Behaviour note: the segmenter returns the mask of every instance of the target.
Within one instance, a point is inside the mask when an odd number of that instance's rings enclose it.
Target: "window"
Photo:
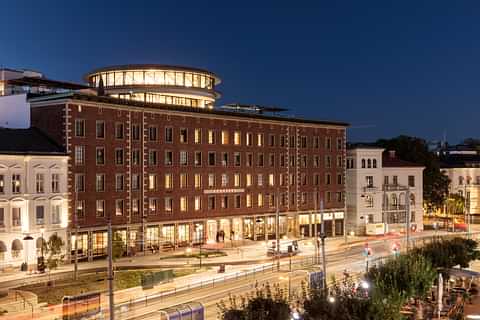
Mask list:
[[[320,159],[318,155],[315,155],[313,159],[313,167],[317,168],[318,166],[319,168],[320,163]]]
[[[252,167],[253,165],[253,154],[251,153],[247,153],[246,156],[246,166],[248,167]]]
[[[415,176],[411,175],[409,175],[408,178],[408,186],[411,187],[415,187]]]
[[[165,142],[170,143],[174,142],[173,141],[173,128],[171,127],[166,127],[165,130]]]
[[[208,165],[210,166],[214,166],[215,164],[215,152],[208,152]]]
[[[104,192],[105,190],[105,175],[103,174],[96,174],[96,191],[99,192]]]
[[[163,163],[167,166],[171,166],[173,163],[173,152],[171,151],[166,150],[165,153],[165,163]]]
[[[227,152],[223,152],[222,155],[222,157],[221,162],[222,166],[226,167],[228,164],[228,154]]]
[[[76,210],[77,218],[79,219],[83,219],[84,215],[84,212],[85,204],[84,200],[80,200],[76,201]]]
[[[208,137],[207,135],[208,140],[208,144],[215,144],[215,134],[214,130],[208,130]]]
[[[373,159],[373,168],[377,168],[377,160],[375,159]]]
[[[12,193],[20,193],[21,191],[21,179],[20,174],[13,174],[12,177]]]
[[[116,191],[123,191],[124,189],[124,175],[122,174],[116,174],[115,181],[115,187]]]
[[[180,151],[180,162],[179,160],[180,165],[185,166],[188,164],[188,155],[187,151]]]
[[[201,129],[198,129],[198,128],[194,130],[194,143],[196,144],[200,144],[201,142]]]
[[[326,157],[325,155],[325,168],[331,168],[331,156],[327,155]]]
[[[45,207],[43,206],[36,206],[36,224],[39,225],[43,225],[45,223],[44,216]]]
[[[140,125],[138,124],[132,124],[131,127],[131,134],[132,140],[140,140]]]
[[[132,190],[139,190],[140,188],[140,175],[138,174],[132,174],[132,187],[131,185]]]
[[[59,174],[57,173],[55,173],[51,175],[51,192],[54,193],[59,193],[59,189],[60,181]]]
[[[150,215],[155,215],[157,212],[157,199],[155,198],[149,198],[149,211],[148,211]]]
[[[166,173],[165,176],[165,189],[172,189],[173,187],[173,181],[172,174],[170,173]]]
[[[36,176],[36,193],[44,193],[44,174],[42,173],[37,173]]]
[[[300,139],[300,147],[303,148],[307,148],[307,137],[305,136],[301,136]]]
[[[261,193],[260,192],[257,196],[257,203],[258,207],[263,207],[264,203],[263,198],[263,194]]]
[[[158,128],[155,126],[150,126],[149,129],[149,140],[151,141],[155,141],[157,140],[157,136]]]
[[[241,196],[239,195],[235,195],[235,208],[237,208],[237,209],[241,207]]]
[[[157,188],[157,178],[155,174],[149,174],[148,177],[148,188],[150,191],[158,189]]]
[[[101,218],[105,217],[105,201],[103,200],[96,200],[96,217]]]
[[[268,177],[269,181],[269,186],[274,186],[274,174],[269,174],[269,179]]]
[[[194,185],[195,189],[200,189],[202,187],[202,183],[201,174],[196,173],[195,175],[194,173]]]
[[[326,175],[325,173],[325,183],[326,185],[330,185],[331,183],[331,176],[328,172]]]
[[[210,210],[214,210],[215,208],[215,196],[208,196],[208,209]]]
[[[221,199],[221,208],[225,209],[228,208],[228,196],[222,196]]]
[[[85,178],[83,174],[76,174],[75,177],[76,190],[77,192],[81,192],[85,191]]]
[[[337,138],[337,150],[339,150],[339,151],[343,149],[343,139],[341,138]]]
[[[138,149],[133,149],[131,153],[132,153],[132,165],[140,165],[140,150]]]
[[[275,145],[275,136],[273,135],[269,135],[269,145],[270,147],[274,147]]]
[[[222,130],[221,133],[221,144],[223,145],[227,145],[229,142],[229,132],[225,130]]]
[[[257,134],[257,145],[260,147],[264,146],[263,145],[264,135],[262,133],[258,133],[260,134]]]
[[[271,153],[269,155],[269,165],[270,167],[274,167],[275,165],[275,154]]]
[[[202,164],[202,152],[200,151],[195,151],[195,155],[194,164],[196,166],[201,166]]]
[[[239,152],[235,152],[234,155],[234,166],[239,167],[237,166],[241,166],[241,156]]]
[[[269,202],[269,207],[273,208],[273,206],[274,208],[276,204],[275,201],[275,196],[274,194],[270,194],[268,198]]]
[[[342,174],[337,174],[337,183],[338,185],[342,185],[343,183],[343,179]]]
[[[139,214],[140,206],[140,200],[138,199],[132,199],[132,215],[137,215]]]
[[[116,123],[115,126],[115,138],[118,139],[123,139],[124,137],[124,124],[122,123]]]
[[[105,148],[103,147],[97,147],[96,150],[96,164],[99,165],[104,165],[105,163]]]
[[[246,173],[246,187],[248,187],[252,186],[252,175],[248,173],[247,175]]]
[[[235,173],[234,176],[234,186],[236,187],[240,187],[241,182],[240,181],[240,175],[239,173]]]
[[[361,159],[361,166],[362,168],[366,168],[366,163],[365,159]]]
[[[251,208],[252,206],[252,198],[251,194],[246,194],[246,206],[247,208]]]
[[[148,152],[149,158],[148,156],[148,161],[149,165],[157,165],[157,150],[149,150]]]
[[[253,142],[253,134],[251,133],[247,133],[246,136],[246,145],[248,146],[252,146]]]
[[[367,159],[367,168],[371,168],[371,159]]]
[[[221,175],[221,186],[224,187],[228,186],[228,175],[225,173]]]
[[[330,150],[331,150],[331,139],[330,137],[326,137],[325,140],[325,149]]]
[[[301,167],[303,167],[303,168],[307,167],[307,156],[305,155],[304,154],[301,158]]]
[[[75,122],[75,136],[78,137],[84,137],[85,135],[85,120],[83,119],[76,119]]]
[[[201,210],[201,197],[199,196],[195,196],[194,201],[194,210],[197,211]]]
[[[105,122],[100,120],[97,120],[96,123],[96,138],[101,138],[101,139],[105,138]]]
[[[365,207],[369,208],[373,208],[374,206],[374,199],[372,195],[366,195],[365,198]]]
[[[389,185],[389,176],[384,176],[384,185]]]
[[[122,199],[116,199],[115,202],[115,214],[118,216],[122,216],[124,212],[124,200]]]
[[[186,212],[187,210],[187,197],[183,196],[181,196],[180,199],[180,211],[182,212]]]
[[[240,145],[241,143],[241,133],[239,131],[235,131],[234,134],[234,145]]]
[[[264,165],[264,155],[261,153],[259,153],[258,156],[258,164],[257,162],[258,167],[263,167]]]
[[[187,174],[185,173],[180,173],[180,188],[185,189],[183,188],[187,188]]]
[[[17,207],[13,207],[12,210],[12,225],[13,227],[17,227],[21,226],[21,208]]]
[[[52,207],[52,224],[60,224],[61,222],[61,205],[59,204],[54,204]]]
[[[343,167],[343,162],[342,155],[341,157],[340,155],[336,157],[337,161],[336,162],[336,167],[340,168]],[[374,168],[376,168],[376,160],[373,160]]]
[[[374,185],[373,176],[366,176],[366,180],[367,188],[373,188]]]
[[[316,136],[313,139],[313,147],[317,149],[320,147],[320,137]]]
[[[181,128],[180,131],[180,143],[187,143],[188,141],[188,132],[186,128]]]
[[[5,208],[0,207],[0,227],[4,227],[5,225]]]
[[[398,185],[398,176],[393,176],[393,183],[394,185]]]
[[[215,174],[211,173],[209,174],[208,175],[208,187],[215,187]]]
[[[257,182],[258,186],[263,186],[263,174],[258,174],[257,177]]]
[[[85,156],[85,146],[75,146],[75,163],[76,165],[80,165],[84,164],[85,159],[84,154]]]
[[[285,147],[286,145],[286,136],[282,135],[281,137],[280,135],[280,147]]]
[[[314,183],[317,187],[320,183],[320,176],[318,173],[314,175]]]
[[[5,179],[4,175],[0,175],[0,194],[4,194],[5,192]]]
[[[166,213],[171,213],[173,208],[173,199],[170,197],[165,197],[164,202],[164,209]]]

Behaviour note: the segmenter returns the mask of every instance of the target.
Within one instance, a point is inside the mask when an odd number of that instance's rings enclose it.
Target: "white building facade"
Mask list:
[[[68,224],[67,207],[67,156],[35,129],[16,130],[8,129],[0,129],[0,193],[0,269],[12,267],[17,267],[26,262],[32,271],[42,253],[42,238],[46,241],[55,233],[66,243],[66,229]]]
[[[423,230],[423,166],[398,159],[393,151],[384,154],[385,149],[369,146],[353,146],[347,152],[346,188],[347,208],[347,217],[346,224],[347,232],[358,234],[382,234],[390,232],[404,232],[407,224],[407,211],[410,211],[410,226],[412,231]],[[409,205],[406,204],[409,197]]]

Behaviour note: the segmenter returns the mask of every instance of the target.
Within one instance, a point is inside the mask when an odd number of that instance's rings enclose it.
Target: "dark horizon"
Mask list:
[[[247,1],[237,5],[221,2],[200,3],[185,1],[180,8],[174,4],[114,2],[97,3],[92,1],[70,4],[50,0],[49,5],[16,1],[0,14],[2,45],[0,52],[0,65],[4,67],[34,69],[53,79],[80,82],[84,74],[98,67],[118,64],[149,63],[183,65],[207,69],[219,75],[223,82],[218,88],[224,96],[216,105],[235,102],[290,108],[289,114],[301,117],[350,122],[352,126],[348,133],[349,141],[373,141],[405,134],[431,140],[441,140],[445,134],[449,143],[457,143],[468,137],[480,137],[475,120],[480,114],[475,107],[480,99],[477,86],[480,69],[480,45],[475,37],[480,31],[478,23],[480,5],[474,2],[451,3],[446,1],[406,2],[389,4],[382,1],[369,2],[369,7],[355,1],[336,3],[325,2],[304,6],[265,1],[260,5]]]

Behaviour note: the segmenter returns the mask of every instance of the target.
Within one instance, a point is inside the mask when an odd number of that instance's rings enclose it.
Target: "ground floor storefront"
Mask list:
[[[277,225],[277,216],[273,214],[251,216],[227,217],[186,221],[180,221],[157,223],[149,223],[118,226],[113,227],[114,241],[122,243],[125,248],[125,255],[131,256],[140,253],[154,253],[162,251],[174,250],[181,247],[196,246],[207,244],[222,244],[228,246],[234,246],[241,245],[244,240],[263,241],[276,239]],[[71,233],[69,245],[72,260],[76,251],[78,260],[91,260],[97,257],[105,256],[107,252],[108,235],[106,227],[86,230],[82,229]],[[321,217],[317,213],[317,224],[309,217],[316,215],[310,212],[296,213],[281,213],[278,217],[278,232],[280,238],[296,238],[309,237],[314,234],[314,230],[321,230]],[[325,229],[327,236],[343,236],[343,212],[330,212],[324,214]],[[77,246],[75,251],[75,241]]]

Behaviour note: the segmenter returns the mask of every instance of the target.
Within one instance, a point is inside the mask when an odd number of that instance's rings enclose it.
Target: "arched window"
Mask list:
[[[463,185],[464,180],[463,176],[459,176],[458,179],[458,181],[459,185]]]
[[[373,168],[377,168],[377,160],[375,159],[373,159]]]
[[[366,164],[365,159],[362,159],[361,162],[362,168],[365,168],[366,166]]]
[[[17,258],[19,257],[22,250],[23,250],[23,246],[21,241],[18,239],[16,239],[12,242],[11,251],[12,249],[11,254],[13,258]]]
[[[371,159],[368,159],[367,162],[367,167],[370,168],[371,168]]]

